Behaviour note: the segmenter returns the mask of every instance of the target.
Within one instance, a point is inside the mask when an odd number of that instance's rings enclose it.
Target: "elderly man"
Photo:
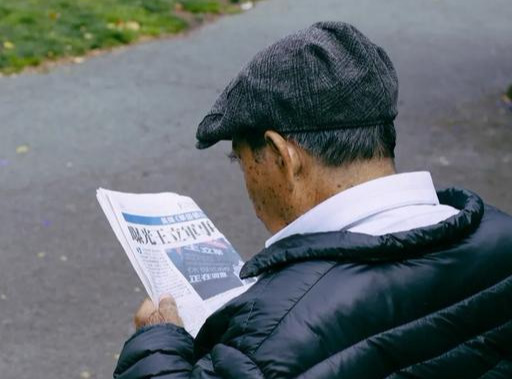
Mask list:
[[[258,281],[247,292],[225,305],[208,319],[194,340],[182,327],[172,299],[163,299],[158,310],[145,301],[136,317],[137,333],[126,342],[115,372],[115,378],[348,378],[417,377],[440,378],[512,378],[512,218],[487,204],[470,191],[452,188],[436,193],[429,172],[396,173],[394,165],[395,132],[394,127],[398,89],[396,73],[386,53],[349,24],[324,21],[284,38],[257,54],[222,93],[213,108],[197,128],[198,148],[205,148],[221,140],[232,140],[233,158],[240,163],[255,211],[272,235],[263,249],[244,265],[240,277],[258,277]]]

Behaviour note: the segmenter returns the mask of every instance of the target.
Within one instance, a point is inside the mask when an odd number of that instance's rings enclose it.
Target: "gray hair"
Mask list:
[[[395,156],[394,151],[396,143],[396,132],[393,124],[375,126],[305,132],[282,133],[282,136],[288,140],[294,142],[300,147],[305,150],[325,165],[333,167],[345,165],[357,161],[361,161],[373,159],[394,158]],[[264,147],[266,143],[263,136],[263,132],[253,133],[240,136],[249,145],[252,150],[257,151]]]

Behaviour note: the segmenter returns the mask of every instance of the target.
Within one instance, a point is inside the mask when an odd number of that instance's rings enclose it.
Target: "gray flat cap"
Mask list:
[[[221,140],[231,140],[235,135],[250,131],[273,129],[278,132],[288,133],[305,131],[312,132],[324,130],[391,124],[397,114],[398,79],[394,68],[388,56],[382,48],[374,44],[353,26],[343,22],[319,22],[306,29],[301,30],[280,40],[258,53],[227,86],[218,98],[210,111],[199,124],[196,136],[198,149],[206,148]]]

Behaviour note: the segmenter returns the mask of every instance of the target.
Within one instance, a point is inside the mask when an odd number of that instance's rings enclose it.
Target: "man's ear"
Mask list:
[[[269,130],[265,132],[264,137],[267,145],[275,156],[276,162],[280,169],[286,171],[289,176],[293,177],[299,173],[302,167],[302,164],[299,152],[297,146],[289,142],[275,131]]]

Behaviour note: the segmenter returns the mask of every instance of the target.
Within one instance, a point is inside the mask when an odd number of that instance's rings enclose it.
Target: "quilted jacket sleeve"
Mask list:
[[[256,365],[245,354],[230,346],[222,344],[215,345],[209,354],[207,354],[196,361],[193,354],[194,340],[184,329],[171,324],[160,324],[141,329],[130,338],[125,344],[114,373],[114,379],[137,379],[156,378],[160,379],[195,378],[263,378],[262,374]]]

